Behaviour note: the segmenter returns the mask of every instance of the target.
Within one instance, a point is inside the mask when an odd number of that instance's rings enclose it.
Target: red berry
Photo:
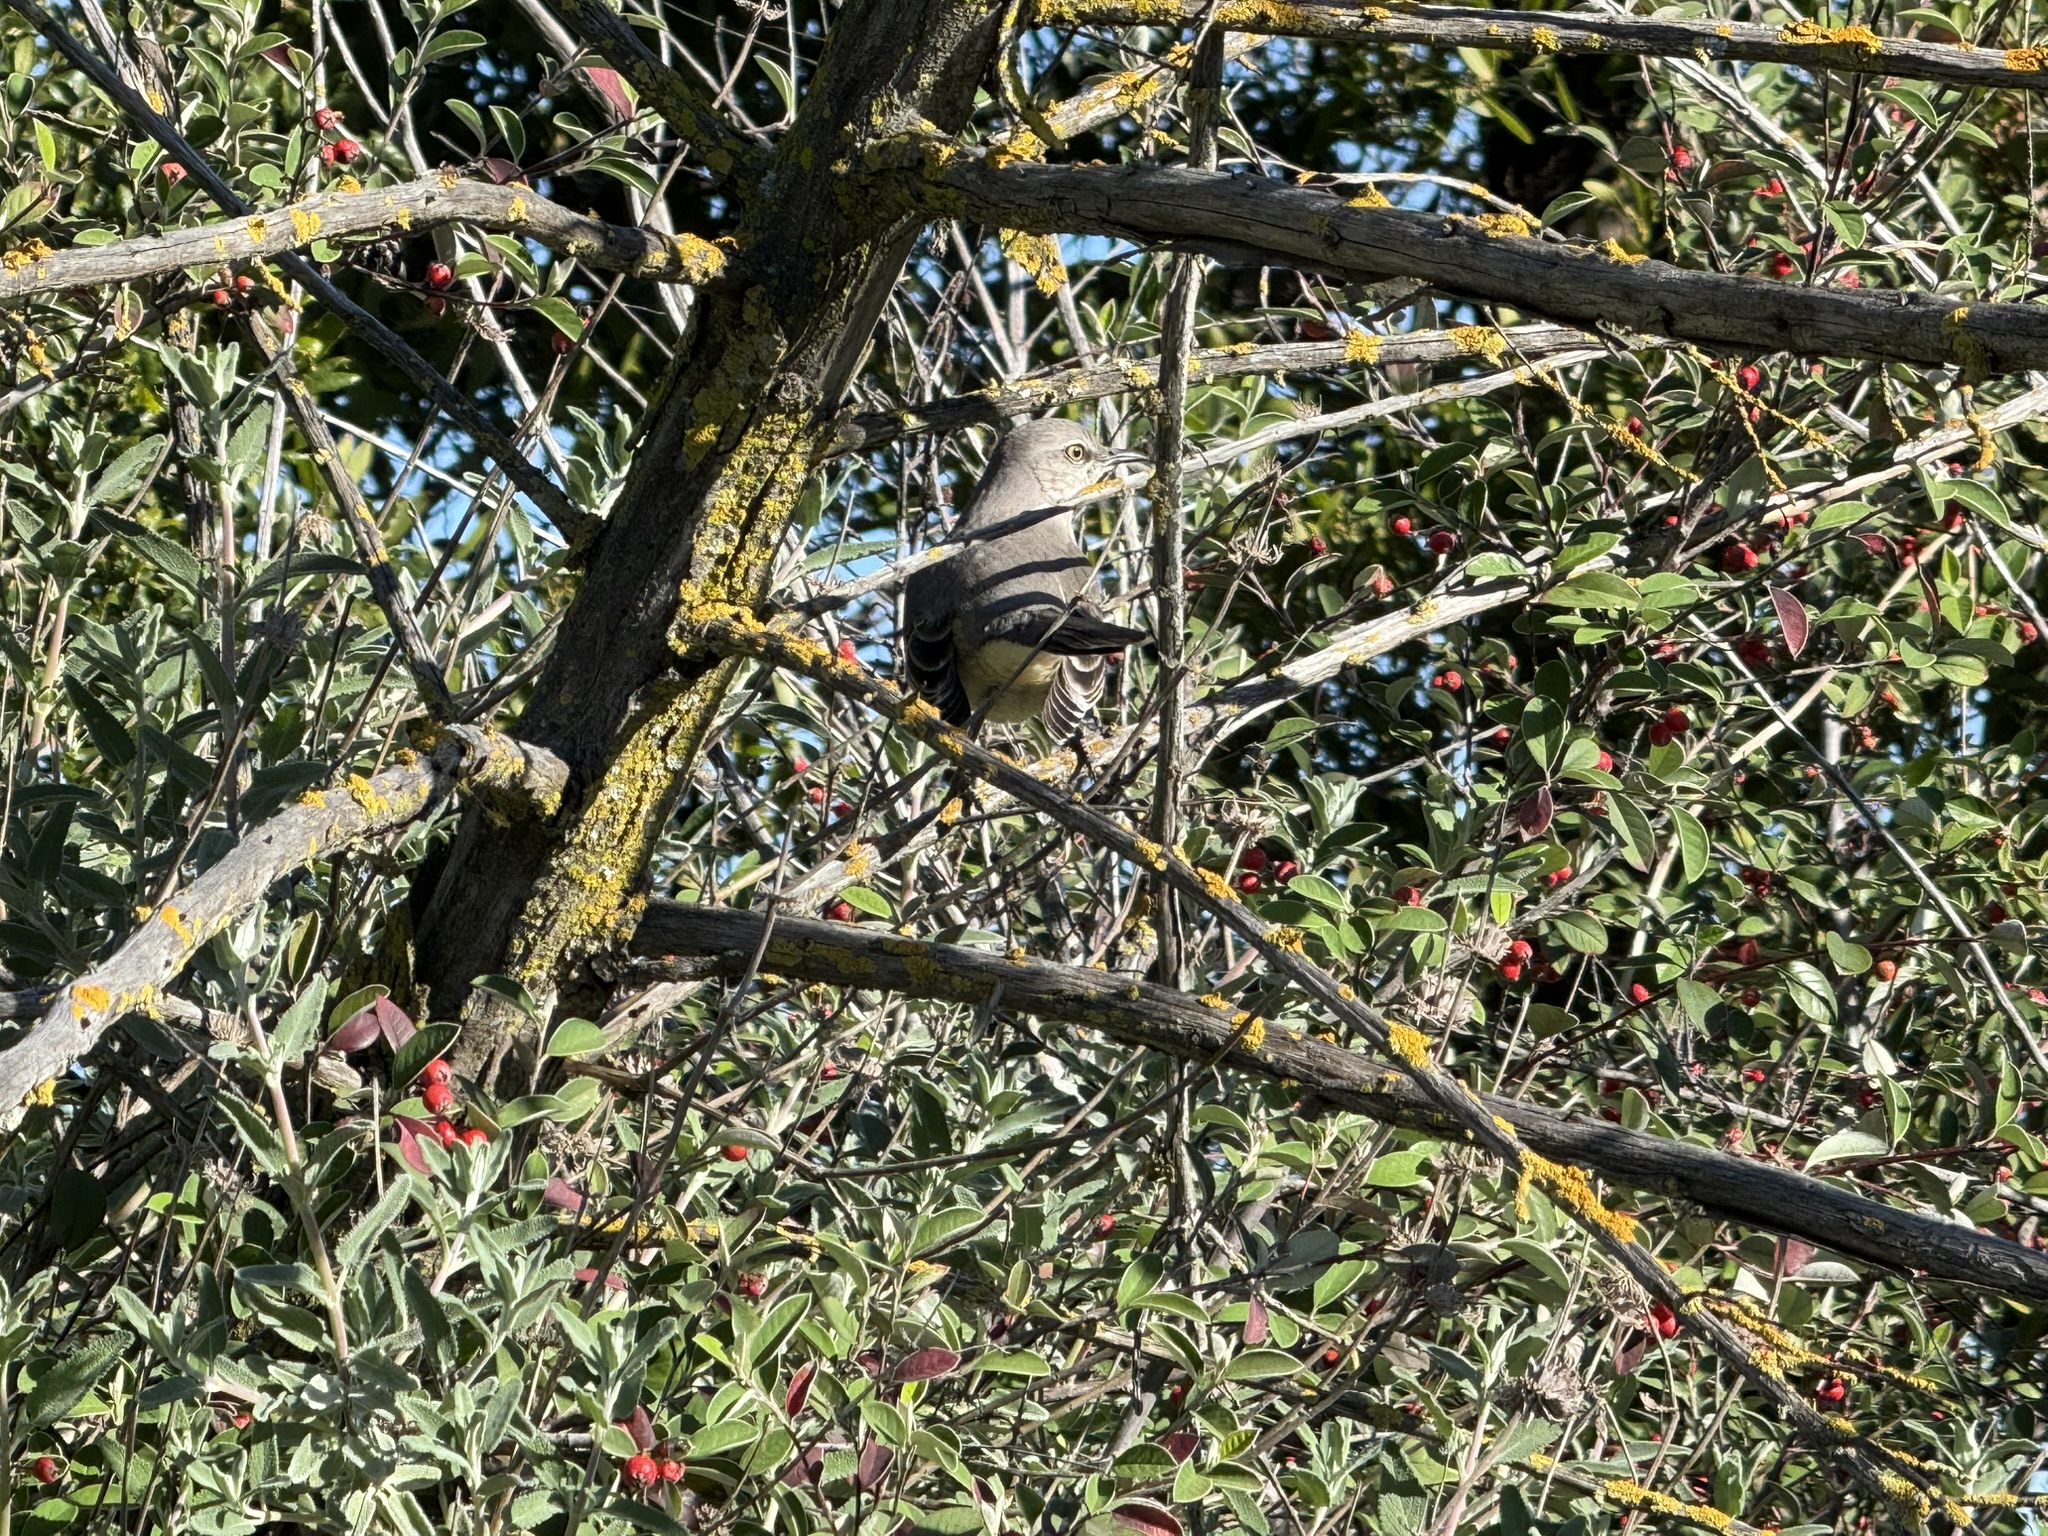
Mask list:
[[[487,1144],[490,1139],[489,1132],[479,1126],[471,1126],[466,1128],[461,1132],[460,1139],[463,1145],[473,1147]]]
[[[658,1465],[652,1457],[643,1452],[634,1454],[625,1464],[624,1473],[628,1480],[645,1486],[650,1485],[657,1481],[660,1474]]]
[[[1417,908],[1424,904],[1424,893],[1418,888],[1411,886],[1404,886],[1393,889],[1390,896],[1396,903]]]
[[[215,288],[211,294],[211,301],[217,308],[225,308],[231,306],[233,299],[231,292],[225,288]]]
[[[1758,195],[1765,197],[1778,197],[1784,195],[1784,188],[1780,178],[1773,176],[1768,181],[1759,191]]]
[[[1662,1337],[1668,1339],[1674,1337],[1679,1331],[1680,1326],[1675,1313],[1665,1302],[1657,1301],[1650,1307],[1649,1316],[1651,1326]]]
[[[1682,171],[1690,168],[1694,162],[1694,156],[1688,147],[1682,144],[1673,145],[1670,157],[1672,165],[1677,169]]]
[[[1662,724],[1652,725],[1648,732],[1648,738],[1652,747],[1657,747],[1667,744],[1672,738],[1672,733]]]
[[[1401,515],[1393,518],[1390,525],[1391,529],[1395,534],[1404,536],[1412,534],[1413,529],[1412,519],[1405,515]]]
[[[857,652],[854,643],[851,639],[842,639],[838,644],[837,653],[842,660],[849,663],[857,662]]]
[[[313,114],[315,127],[322,131],[330,131],[339,126],[342,120],[342,115],[338,110],[331,107],[321,107]]]
[[[1431,552],[1439,555],[1446,554],[1456,548],[1458,540],[1456,535],[1447,530],[1439,530],[1429,536],[1428,547]]]
[[[184,179],[188,173],[182,163],[174,160],[165,160],[159,168],[159,173],[164,180],[174,185]]]
[[[1760,992],[1754,988],[1745,988],[1739,997],[1743,1007],[1752,1008],[1757,1007],[1761,1000]]]
[[[1320,536],[1314,536],[1308,541],[1312,553],[1318,556],[1326,554],[1328,549],[1327,542]]]
[[[671,1458],[662,1461],[660,1465],[660,1474],[663,1481],[671,1483],[679,1483],[685,1477],[686,1467],[682,1461]]]
[[[451,1122],[443,1118],[432,1123],[431,1130],[437,1141],[445,1148],[452,1148],[459,1141],[459,1134]]]
[[[1837,1405],[1845,1400],[1847,1393],[1846,1383],[1841,1378],[1830,1378],[1820,1384],[1816,1391],[1817,1400],[1826,1405]]]
[[[1096,1231],[1100,1234],[1106,1236],[1114,1231],[1116,1218],[1111,1211],[1100,1212],[1095,1220]]]
[[[1768,268],[1772,275],[1779,277],[1789,276],[1796,269],[1796,262],[1789,253],[1777,252],[1771,255],[1768,261]]]
[[[445,289],[451,286],[456,276],[448,265],[437,261],[429,265],[426,274],[426,281],[429,286],[436,289]]]
[[[428,295],[423,298],[423,302],[429,313],[437,317],[445,315],[448,306],[446,298],[439,295]]]
[[[750,1299],[758,1299],[766,1295],[767,1279],[765,1275],[759,1272],[745,1272],[738,1277],[735,1287],[739,1294]]]
[[[1241,857],[1240,862],[1244,869],[1256,872],[1265,869],[1270,861],[1270,856],[1262,849],[1255,845],[1246,849]]]
[[[1662,718],[1661,723],[1667,732],[1674,734],[1682,733],[1690,728],[1691,723],[1687,714],[1682,708],[1672,707]]]
[[[319,151],[319,157],[322,163],[331,167],[338,161],[339,155],[336,145],[330,143],[322,145]]]
[[[1756,365],[1745,365],[1738,371],[1737,378],[1742,390],[1754,393],[1763,381],[1761,371]]]
[[[1741,574],[1754,570],[1759,561],[1756,552],[1746,545],[1737,543],[1727,546],[1723,551],[1720,562],[1723,570],[1730,574]]]
[[[822,1078],[829,1081],[838,1079],[840,1072],[835,1062],[828,1061],[823,1064],[821,1071]]]
[[[1640,1004],[1648,1002],[1652,996],[1651,989],[1642,982],[1632,983],[1630,990],[1630,996],[1635,1003]]]
[[[1527,941],[1522,939],[1516,939],[1509,945],[1509,955],[1514,959],[1520,961],[1526,961],[1534,954],[1533,946]]]
[[[32,1465],[32,1472],[37,1481],[46,1484],[55,1483],[59,1474],[58,1464],[54,1456],[44,1455],[36,1458]]]
[[[1596,765],[1600,772],[1612,773],[1614,761],[1610,753],[1603,748],[1598,754]]]
[[[1341,1359],[1341,1351],[1332,1345],[1323,1351],[1322,1359],[1325,1364],[1335,1366]]]
[[[807,772],[811,765],[807,759],[801,756],[797,756],[792,761],[792,771],[794,775],[801,775]]]
[[[1880,982],[1889,983],[1895,979],[1898,969],[1897,963],[1889,958],[1877,960],[1873,970]]]
[[[254,284],[253,279],[244,273],[234,278],[234,287],[239,294],[246,294],[253,290]]]
[[[1645,425],[1640,417],[1631,415],[1625,423],[1625,431],[1633,436],[1640,437],[1644,431]]]
[[[1246,893],[1256,893],[1261,889],[1262,883],[1258,873],[1246,872],[1240,875],[1237,883],[1238,889]]]
[[[433,1082],[428,1085],[421,1096],[428,1111],[435,1114],[443,1114],[455,1104],[455,1095],[451,1086],[445,1082]]]
[[[1299,872],[1299,866],[1294,860],[1282,860],[1274,869],[1273,876],[1276,883],[1283,885]]]
[[[735,1144],[727,1144],[722,1149],[722,1156],[729,1162],[745,1162],[749,1154],[749,1149],[743,1145]]]
[[[810,803],[823,805],[827,797],[825,789],[821,786],[813,785],[806,792],[806,798]]]
[[[1524,969],[1523,964],[1519,961],[1510,959],[1501,961],[1498,966],[1498,973],[1503,981],[1514,982],[1520,980]]]
[[[422,1069],[422,1076],[428,1084],[445,1084],[451,1081],[454,1072],[451,1065],[445,1058],[434,1058]]]
[[[1572,877],[1573,869],[1569,864],[1549,873],[1546,879],[1548,884],[1554,887],[1564,883]]]
[[[1454,670],[1450,670],[1441,673],[1435,678],[1436,685],[1449,691],[1457,691],[1461,688],[1463,679],[1460,673]]]
[[[826,916],[828,920],[843,923],[851,923],[857,921],[855,909],[845,900],[836,900],[827,909]]]
[[[336,141],[330,146],[334,152],[334,160],[346,166],[364,152],[359,142],[344,137]]]

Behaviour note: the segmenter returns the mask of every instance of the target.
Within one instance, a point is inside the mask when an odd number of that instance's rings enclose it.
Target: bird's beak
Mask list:
[[[1112,477],[1122,484],[1138,484],[1149,478],[1153,467],[1152,455],[1146,452],[1125,450],[1111,453],[1108,466]]]

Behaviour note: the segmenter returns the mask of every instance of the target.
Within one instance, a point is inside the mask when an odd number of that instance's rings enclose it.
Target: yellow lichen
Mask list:
[[[964,804],[958,797],[947,800],[936,815],[940,825],[951,826],[958,822],[965,809]]]
[[[679,234],[669,238],[677,268],[691,283],[704,284],[722,272],[727,262],[726,254],[718,246],[695,235]]]
[[[261,216],[253,216],[246,221],[245,228],[251,240],[259,246],[266,241],[268,232],[267,221]]]
[[[1531,237],[1535,228],[1531,221],[1518,214],[1508,213],[1488,213],[1475,216],[1473,220],[1490,238]]]
[[[50,248],[39,239],[31,239],[0,255],[0,265],[7,273],[12,274],[53,254]]]
[[[2003,56],[2005,68],[2013,72],[2036,73],[2048,71],[2048,48],[2036,47],[2021,47],[2006,50]]]
[[[1156,871],[1164,871],[1167,867],[1167,862],[1163,848],[1158,843],[1142,838],[1133,838],[1133,851],[1137,860]]]
[[[1289,925],[1278,925],[1266,932],[1263,937],[1266,943],[1282,950],[1305,956],[1305,935],[1300,928]]]
[[[111,994],[103,987],[96,984],[87,983],[74,986],[72,993],[74,1000],[89,1010],[98,1011],[108,1008],[112,1002]]]
[[[1238,899],[1226,880],[1216,872],[1205,869],[1197,869],[1195,874],[1204,891],[1212,901],[1222,904],[1233,903]]]
[[[190,947],[196,943],[196,937],[192,928],[183,918],[175,906],[166,904],[158,910],[156,915],[173,931],[184,945]]]
[[[527,204],[523,196],[515,195],[508,203],[506,211],[507,222],[518,223],[523,221],[527,214]]]
[[[1378,362],[1384,339],[1359,327],[1346,331],[1344,354],[1345,362],[1372,364]]]
[[[336,181],[335,189],[340,193],[346,195],[360,194],[363,189],[362,185],[358,179],[352,175],[345,174]]]
[[[1872,58],[1883,51],[1884,41],[1868,27],[1858,25],[1831,27],[1809,19],[1802,19],[1785,25],[1778,33],[1779,41],[1791,44],[1812,46],[1862,59]]]
[[[1488,362],[1497,364],[1507,351],[1507,342],[1502,333],[1493,327],[1478,325],[1452,327],[1447,334],[1456,350],[1462,354],[1483,356]]]
[[[390,804],[371,781],[359,774],[351,774],[346,782],[346,787],[351,798],[367,817],[378,817],[388,814],[391,808]]]
[[[318,214],[294,206],[289,212],[294,232],[295,242],[299,244],[309,243],[317,236],[322,226],[322,220]]]
[[[840,859],[849,880],[858,881],[866,877],[874,867],[872,850],[856,840],[848,844]]]
[[[999,248],[1032,278],[1039,291],[1048,296],[1057,293],[1067,277],[1056,237],[1006,229],[999,232]]]
[[[1645,255],[1628,251],[1612,238],[1607,238],[1600,246],[1600,251],[1608,260],[1625,264],[1636,264],[1648,259]]]
[[[1545,26],[1536,26],[1530,33],[1531,44],[1538,53],[1556,52],[1560,46],[1560,35],[1552,28]]]
[[[1392,206],[1390,200],[1374,186],[1368,186],[1355,197],[1346,201],[1345,206],[1353,208],[1370,209],[1388,208]]]
[[[1386,1028],[1389,1047],[1397,1056],[1412,1067],[1420,1069],[1429,1067],[1431,1050],[1429,1038],[1421,1031],[1409,1025],[1391,1021]]]
[[[1524,1148],[1522,1155],[1522,1178],[1539,1186],[1552,1198],[1570,1209],[1583,1221],[1623,1243],[1634,1242],[1638,1225],[1631,1216],[1610,1210],[1598,1198],[1585,1171],[1573,1165],[1552,1162]]]

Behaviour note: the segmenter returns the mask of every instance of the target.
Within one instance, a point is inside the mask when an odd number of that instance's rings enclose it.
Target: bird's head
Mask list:
[[[1146,455],[1110,450],[1084,426],[1064,419],[1048,418],[1028,421],[1016,426],[999,442],[982,482],[981,499],[999,502],[1009,513],[1072,505],[1117,482],[1128,469],[1149,462]]]

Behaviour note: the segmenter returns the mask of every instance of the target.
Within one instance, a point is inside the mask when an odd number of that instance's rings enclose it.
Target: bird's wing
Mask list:
[[[986,622],[985,631],[989,638],[998,638],[1063,656],[1095,656],[1119,653],[1145,638],[1144,632],[1110,622],[1086,607],[1067,607],[1049,602],[1014,608]]]
[[[914,575],[906,592],[905,659],[909,677],[917,692],[951,725],[964,725],[972,718],[972,706],[960,676],[955,631],[956,607],[951,598],[951,581],[921,584]],[[945,574],[935,569],[933,577]]]

